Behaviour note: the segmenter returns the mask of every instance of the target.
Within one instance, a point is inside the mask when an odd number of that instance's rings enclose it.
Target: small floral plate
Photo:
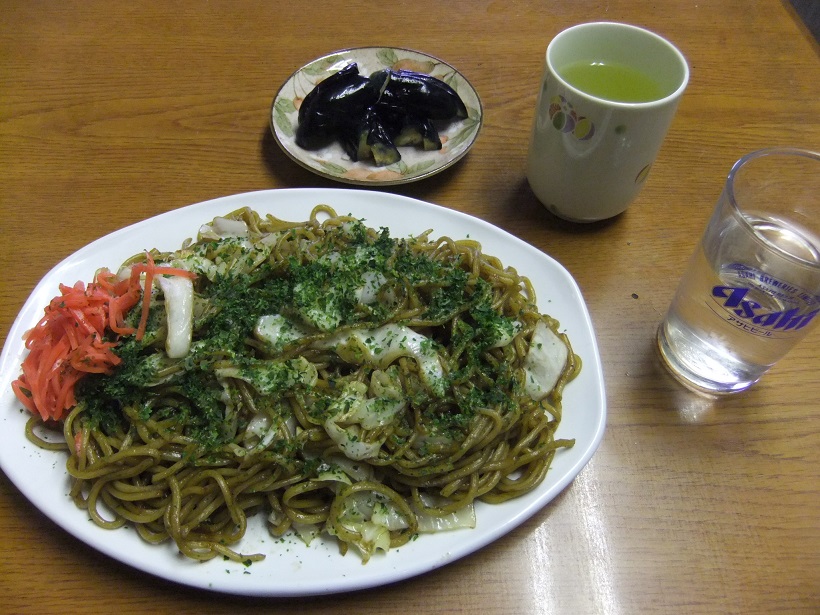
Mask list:
[[[388,47],[365,47],[337,51],[314,60],[294,73],[283,85],[276,95],[271,108],[271,127],[274,138],[286,154],[300,165],[322,176],[344,183],[375,186],[393,185],[420,180],[448,168],[463,157],[476,139],[482,123],[482,107],[478,95],[466,78],[450,65],[434,57],[412,50]],[[401,160],[388,166],[378,167],[370,161],[353,162],[339,144],[335,142],[321,149],[307,151],[295,143],[298,109],[307,94],[323,79],[354,62],[358,64],[359,73],[366,76],[384,68],[403,69],[429,74],[447,83],[459,94],[468,111],[468,117],[449,124],[440,131],[442,150],[428,151],[413,147],[400,147]]]

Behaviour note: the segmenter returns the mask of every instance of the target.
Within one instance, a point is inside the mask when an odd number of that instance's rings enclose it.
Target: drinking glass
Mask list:
[[[732,168],[713,214],[684,274],[667,314],[658,330],[657,341],[663,362],[680,382],[697,391],[719,395],[745,390],[756,382],[820,321],[820,152],[790,148],[771,148],[754,152],[740,159]]]

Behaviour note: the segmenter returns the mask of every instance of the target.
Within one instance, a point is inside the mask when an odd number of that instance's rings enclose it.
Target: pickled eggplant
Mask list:
[[[394,140],[395,145],[400,146],[406,146],[410,145],[419,146],[426,151],[442,150],[442,143],[439,134],[432,121],[427,118],[409,118],[399,131]]]
[[[467,108],[454,89],[442,81],[429,75],[405,70],[384,69],[365,77],[360,74],[356,63],[348,65],[319,83],[305,97],[299,109],[295,143],[306,149],[319,149],[337,140],[352,161],[370,161],[378,167],[396,163],[402,158],[397,147],[414,146],[428,151],[443,149],[439,131],[440,125],[468,118]]]
[[[339,131],[349,122],[351,117],[361,117],[366,110],[377,102],[380,94],[377,82],[360,75],[357,64],[353,63],[330,76],[318,84],[304,99],[298,113],[298,124],[296,132],[296,144],[306,149],[321,147],[334,140]]]
[[[357,124],[355,130],[345,132],[340,139],[342,145],[351,160],[356,161],[372,160],[376,166],[386,166],[399,161],[401,157],[390,131],[384,124],[373,108],[366,112],[364,117]]]
[[[378,117],[375,113],[370,113],[364,129],[360,136],[360,153],[368,154],[373,160],[376,166],[386,166],[398,162],[401,158],[400,154],[389,133]],[[362,139],[364,142],[364,149],[362,146]]]
[[[433,120],[450,121],[465,119],[468,115],[466,107],[454,89],[443,81],[426,74],[405,70],[386,69],[373,74],[370,78],[377,84],[385,84],[379,101],[390,106],[411,110],[416,114]]]

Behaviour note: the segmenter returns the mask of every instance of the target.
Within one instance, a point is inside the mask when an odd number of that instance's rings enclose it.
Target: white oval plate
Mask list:
[[[11,328],[0,359],[0,467],[34,505],[64,529],[97,550],[138,569],[186,585],[234,594],[266,596],[305,596],[356,590],[391,583],[433,570],[469,554],[508,533],[540,510],[568,485],[591,458],[604,433],[606,408],[601,362],[589,314],[576,282],[559,263],[525,242],[477,218],[425,202],[391,194],[353,189],[291,189],[254,192],[220,198],[175,210],[121,229],[84,247],[53,268],[34,289]],[[268,533],[261,515],[252,518],[239,552],[264,552],[266,559],[247,568],[218,558],[202,564],[182,557],[172,543],[155,546],[143,542],[132,528],[104,530],[92,523],[67,495],[69,484],[65,468],[65,454],[45,451],[27,441],[23,430],[28,417],[12,393],[11,382],[17,377],[25,351],[22,337],[41,317],[45,306],[58,292],[58,284],[91,280],[98,267],[116,268],[127,258],[145,249],[176,250],[206,222],[244,206],[291,221],[306,221],[314,205],[328,203],[340,214],[352,214],[374,228],[388,227],[394,237],[417,235],[431,227],[434,236],[467,237],[480,241],[485,251],[530,277],[536,291],[540,310],[558,319],[584,364],[578,377],[564,389],[563,418],[556,437],[577,439],[574,448],[559,450],[544,481],[536,490],[500,505],[477,503],[477,528],[425,535],[398,549],[376,555],[364,566],[356,553],[340,556],[336,543],[317,539],[308,547],[295,538],[275,539]]]
[[[462,158],[475,141],[482,123],[482,107],[477,93],[465,77],[449,64],[421,52],[391,47],[366,47],[337,51],[314,60],[295,72],[282,86],[274,98],[271,110],[271,127],[274,138],[286,154],[297,163],[311,171],[330,179],[351,184],[378,186],[401,184],[423,179],[446,169]],[[295,143],[298,108],[304,98],[318,82],[354,62],[358,64],[360,74],[367,76],[383,68],[406,69],[429,74],[449,84],[459,94],[468,110],[468,118],[452,123],[440,133],[443,146],[440,151],[426,151],[413,147],[400,147],[401,161],[388,166],[378,167],[365,161],[352,162],[337,142],[317,150],[305,150]]]

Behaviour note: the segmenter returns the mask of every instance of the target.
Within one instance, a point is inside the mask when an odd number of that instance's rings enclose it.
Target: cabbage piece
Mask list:
[[[338,465],[334,464],[322,463],[317,470],[317,479],[322,481],[331,482],[336,482],[347,485],[352,485],[353,481]]]
[[[284,512],[274,509],[268,514],[267,521],[273,526],[277,526],[287,521],[287,517]]]
[[[210,224],[203,225],[200,229],[200,235],[204,238],[243,237],[249,237],[249,230],[247,224],[243,221],[220,217],[216,217]]]
[[[324,461],[317,470],[317,475],[320,480],[336,480],[348,484],[361,481],[373,480],[375,474],[373,466],[366,463],[360,463],[356,460],[352,460],[341,454],[332,454],[323,456]]]
[[[306,323],[322,331],[329,332],[337,328],[342,323],[342,310],[343,292],[336,288],[324,289],[319,290],[310,284],[297,283],[293,288],[293,293],[298,306],[300,304],[299,314]]]
[[[362,285],[357,289],[355,294],[357,300],[360,304],[367,305],[374,303],[378,300],[378,293],[382,286],[386,283],[387,279],[382,273],[367,271],[362,276]]]
[[[260,243],[253,243],[248,239],[237,237],[229,237],[221,240],[219,253],[214,257],[214,261],[222,275],[244,275],[256,269],[267,261],[271,252],[271,247]]]
[[[274,352],[280,352],[290,343],[309,335],[309,331],[300,325],[289,320],[280,314],[262,315],[258,320],[254,329],[254,336],[261,341],[265,342]]]
[[[453,512],[442,517],[425,513],[416,513],[416,518],[419,524],[419,532],[443,532],[449,530],[455,530],[465,528],[474,529],[476,525],[475,512],[475,506],[471,503]]]
[[[391,543],[390,530],[386,525],[382,523],[385,519],[384,515],[374,517],[374,510],[378,509],[380,511],[388,506],[386,498],[380,494],[367,491],[361,491],[349,495],[344,501],[343,510],[335,522],[349,531],[358,534],[359,538],[351,542],[362,553],[363,561],[366,563],[371,555],[378,550],[388,551]],[[336,534],[333,524],[328,523],[326,529],[331,536]],[[403,529],[401,526],[395,529]],[[408,526],[405,521],[404,527]]]
[[[253,416],[245,429],[246,438],[253,436],[260,440],[263,439],[270,429],[272,421],[269,415],[262,413],[260,413]]]
[[[219,273],[218,267],[212,261],[205,257],[183,249],[176,258],[168,262],[169,266],[184,269],[206,277],[210,282],[214,282]]]
[[[418,531],[423,533],[444,531],[465,528],[472,529],[476,527],[476,517],[474,504],[471,502],[450,513],[440,516],[429,513],[414,507],[418,523]],[[451,500],[432,494],[420,492],[419,498],[424,506],[431,508],[440,508],[452,504]]]
[[[441,517],[428,514],[417,514],[418,530],[421,533],[429,533],[453,530],[456,529],[474,529],[476,526],[476,518],[474,506],[470,504],[454,512]]]
[[[357,329],[340,333],[313,345],[318,348],[332,348],[343,360],[356,364],[369,363],[383,369],[400,357],[411,357],[417,361],[421,378],[430,390],[438,397],[444,397],[446,390],[446,381],[440,359],[436,351],[432,340],[408,327],[395,324],[388,324],[375,329]]]
[[[308,547],[314,539],[321,535],[322,528],[320,525],[316,524],[293,522],[292,527],[295,532]]]
[[[235,378],[245,381],[256,389],[260,394],[267,395],[275,394],[299,385],[309,387],[316,383],[318,376],[316,367],[303,356],[284,361],[268,360],[253,360],[238,366],[225,367],[214,370],[217,377],[222,378]]]
[[[285,233],[278,231],[273,232],[265,233],[259,238],[258,243],[264,246],[273,246],[277,243]]]
[[[520,321],[499,321],[499,323],[494,326],[493,337],[495,341],[488,347],[493,348],[500,348],[509,345],[518,334],[523,330],[524,326]]]
[[[347,321],[352,302],[361,305],[368,306],[382,299],[390,303],[396,300],[388,288],[381,297],[380,292],[388,280],[383,273],[373,269],[374,250],[373,246],[357,246],[353,251],[331,251],[323,253],[314,261],[306,266],[311,268],[317,275],[302,279],[293,286],[294,303],[306,324],[326,332],[331,332]]]
[[[202,269],[210,281],[214,281],[218,276],[241,275],[250,272],[265,262],[270,255],[271,247],[259,242],[254,243],[247,237],[236,235],[221,236],[212,232],[208,234],[201,234],[201,241],[190,246],[183,251],[184,256],[179,257],[191,263],[193,270]]]
[[[372,372],[368,390],[371,397],[386,397],[392,399],[403,399],[404,393],[398,368],[396,365],[392,365],[386,370],[381,370],[377,369]]]
[[[363,563],[367,563],[371,555],[378,550],[386,552],[389,550],[391,541],[389,530],[385,527],[374,522],[361,520],[354,520],[343,518],[338,521],[342,525],[349,531],[354,532],[359,534],[360,538],[352,541],[351,544],[359,550],[362,556]],[[332,525],[328,525],[326,529],[329,534],[333,536],[335,533]]]
[[[406,407],[406,400],[387,397],[366,397],[368,386],[358,381],[345,384],[340,396],[332,402],[328,409],[329,415],[324,424],[325,431],[347,457],[356,460],[368,459],[377,456],[381,446],[388,436],[388,432],[382,429],[380,438],[370,439],[367,432],[390,424],[396,415]]]
[[[274,418],[263,412],[254,415],[250,420],[244,430],[241,442],[242,448],[237,447],[233,449],[239,456],[268,448],[275,439],[289,439],[295,435],[295,418],[291,416],[286,419],[278,416]],[[233,404],[226,398],[226,407]]]
[[[161,275],[156,278],[165,298],[165,304],[167,324],[167,332],[165,345],[168,358],[181,358],[187,355],[191,345],[193,326],[193,305],[194,293],[192,281],[186,277]]]
[[[388,502],[375,502],[372,507],[371,517],[371,521],[376,524],[384,527],[390,531],[396,531],[406,529],[410,526],[404,514],[393,506]]]
[[[547,325],[544,321],[540,319],[534,330],[529,350],[524,362],[525,380],[524,386],[527,393],[534,401],[539,401],[548,395],[555,386],[566,364],[569,353],[567,346]]]
[[[453,451],[454,447],[458,446],[452,435],[438,427],[437,425],[433,424],[428,426],[427,433],[420,434],[413,440],[412,449],[422,454],[445,454]]]
[[[294,304],[297,308],[300,316],[307,324],[326,332],[334,331],[342,322],[343,316],[343,308],[346,302],[346,291],[350,290],[345,285],[333,283],[329,285],[323,276],[336,271],[344,272],[347,268],[339,252],[323,253],[314,263],[323,270],[322,275],[296,283],[293,288]]]

